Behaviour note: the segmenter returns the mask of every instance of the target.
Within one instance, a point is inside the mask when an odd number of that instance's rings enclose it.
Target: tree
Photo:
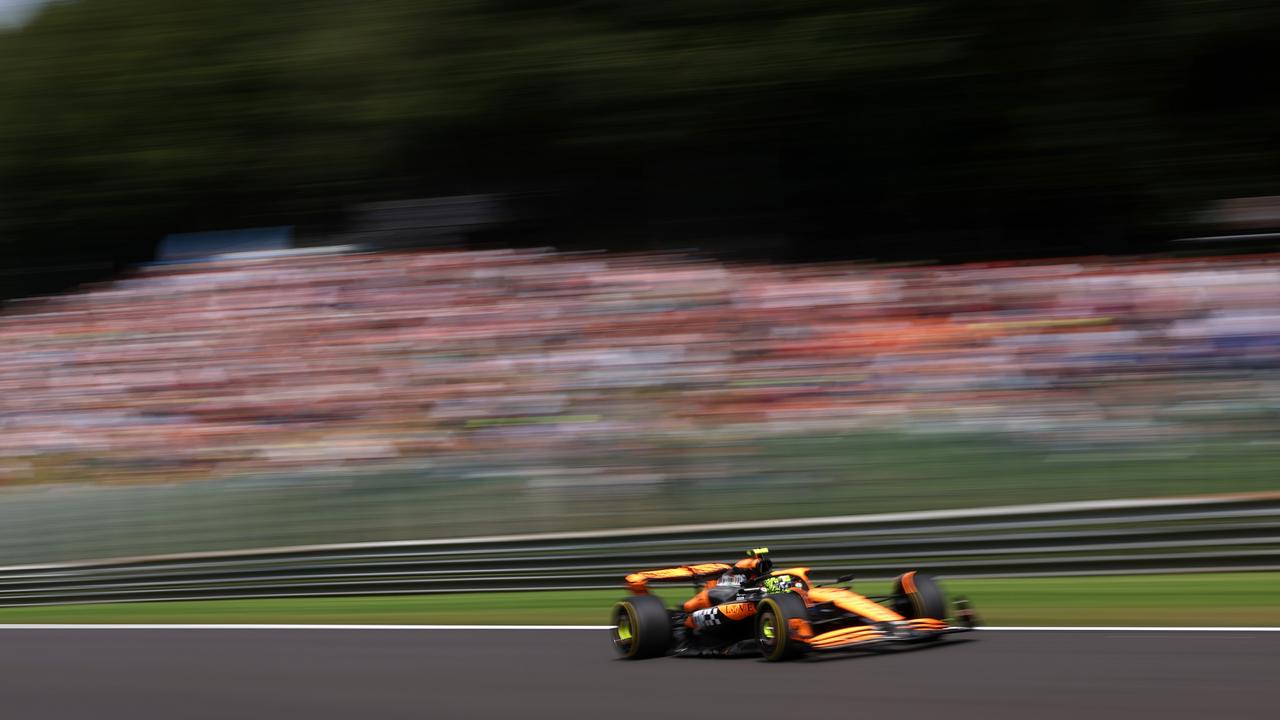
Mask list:
[[[654,0],[641,4],[626,0],[284,0],[266,4],[244,0],[85,0],[49,6],[35,22],[0,39],[0,236],[13,254],[141,257],[164,232],[282,223],[331,223],[349,202],[428,194],[535,189],[560,200],[595,245],[709,242],[727,247],[752,233],[770,235],[774,253],[887,257],[1032,254],[1141,248],[1139,241],[1219,196],[1274,192],[1276,75],[1263,71],[1272,59],[1278,11],[1243,0],[1043,3],[984,0]]]

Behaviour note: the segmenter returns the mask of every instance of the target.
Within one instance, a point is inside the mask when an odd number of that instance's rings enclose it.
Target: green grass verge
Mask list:
[[[946,582],[949,593],[966,595],[974,602],[985,623],[992,625],[1169,625],[1280,626],[1280,573],[1201,574],[1007,579],[957,579]],[[516,593],[472,593],[447,595],[268,599],[140,603],[15,608],[0,608],[0,623],[305,623],[328,624],[606,624],[610,605],[625,594],[621,589],[598,591],[559,591]],[[855,589],[866,594],[888,593],[888,582],[855,583]],[[683,588],[662,593],[672,602],[688,595]]]

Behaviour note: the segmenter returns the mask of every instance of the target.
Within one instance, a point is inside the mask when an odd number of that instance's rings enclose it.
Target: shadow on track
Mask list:
[[[949,646],[961,646],[975,641],[977,638],[952,638],[930,642],[925,642],[908,645],[890,645],[841,651],[819,652],[810,652],[792,662],[815,663],[890,655],[940,649]],[[614,656],[613,661],[627,664],[658,660],[670,660],[716,662],[727,662],[752,660],[758,662],[765,662],[760,654],[742,654],[740,655],[709,655],[705,656],[685,655],[669,655],[635,660]]]

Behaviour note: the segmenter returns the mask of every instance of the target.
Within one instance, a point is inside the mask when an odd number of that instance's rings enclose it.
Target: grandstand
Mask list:
[[[144,267],[115,282],[14,304],[0,319],[0,481],[11,483],[202,478],[423,460],[454,467],[509,461],[534,478],[593,459],[620,477],[673,472],[659,453],[671,441],[711,445],[709,438],[762,439],[892,429],[997,433],[1059,446],[1135,443],[1220,434],[1268,437],[1280,402],[1280,255],[1198,259],[1093,259],[954,266],[746,265],[668,255],[559,253],[547,250],[467,252],[348,252],[326,254],[262,254]]]

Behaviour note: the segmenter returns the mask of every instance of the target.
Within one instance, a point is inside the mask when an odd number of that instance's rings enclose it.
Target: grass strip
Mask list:
[[[969,596],[988,625],[1280,626],[1280,572],[999,579],[951,579],[944,584],[949,594]],[[442,595],[256,599],[0,608],[0,623],[229,623],[374,624],[607,624],[610,605],[626,593],[620,590],[465,593]],[[869,595],[888,593],[889,582],[854,582],[853,589]],[[665,601],[678,602],[691,594],[687,588],[670,588],[661,593]]]

